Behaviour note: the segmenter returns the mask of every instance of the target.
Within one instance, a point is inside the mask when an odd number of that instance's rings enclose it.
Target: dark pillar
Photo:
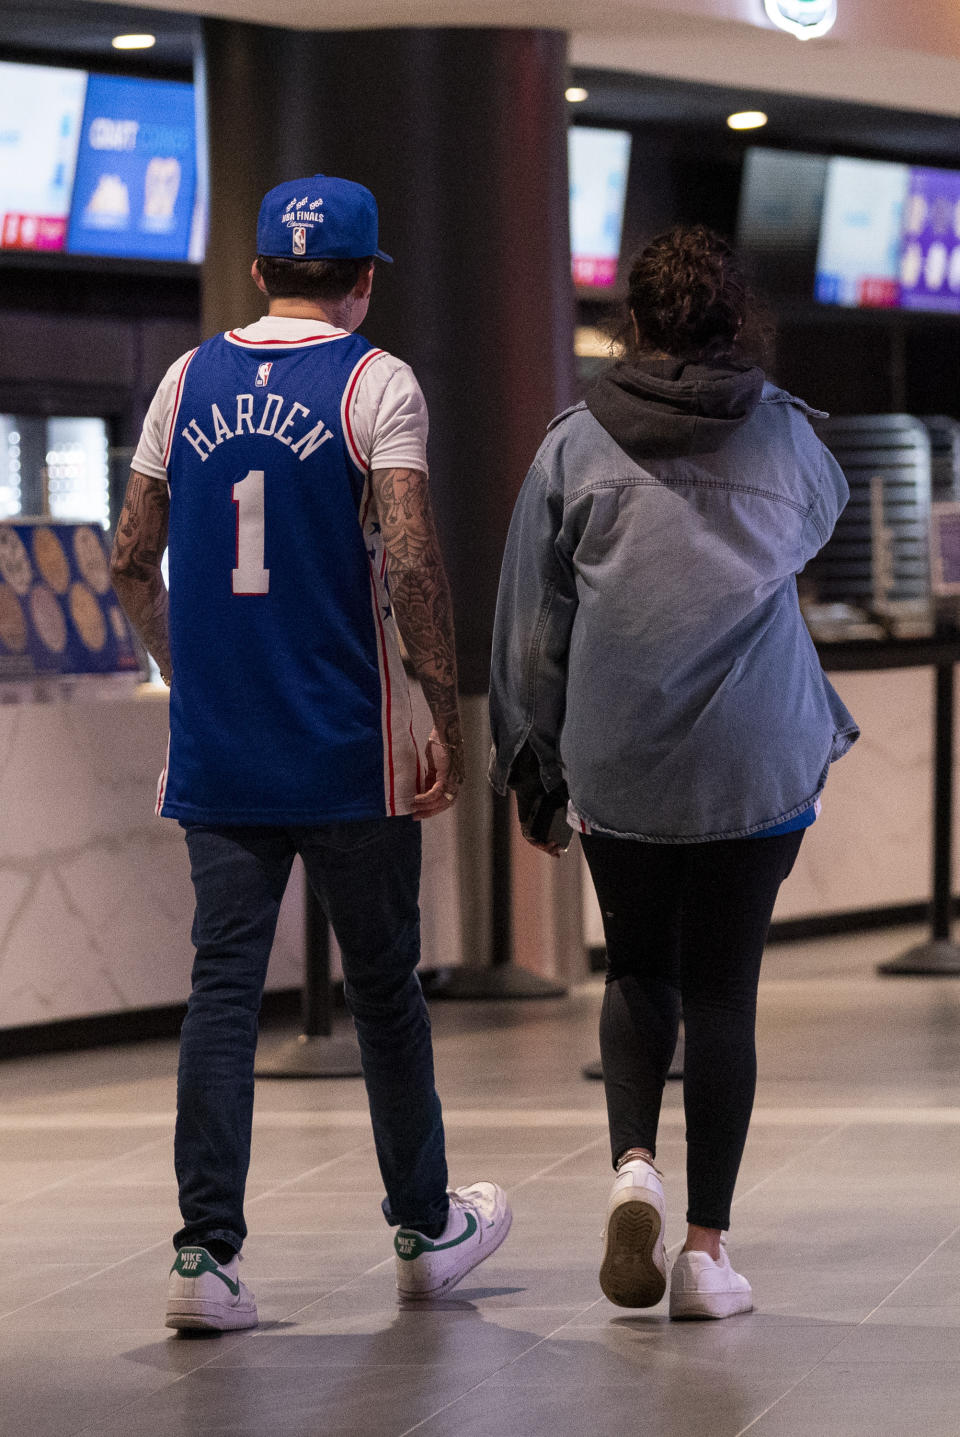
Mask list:
[[[411,29],[305,33],[210,19],[204,21],[210,141],[211,230],[204,276],[204,334],[248,322],[263,310],[249,277],[258,205],[264,192],[279,181],[323,171],[367,184],[379,200],[381,245],[397,263],[379,266],[365,336],[411,363],[426,394],[431,419],[431,489],[453,591],[468,777],[457,811],[460,872],[459,912],[465,962],[472,970],[499,962],[497,991],[559,991],[513,972],[510,958],[510,824],[494,821],[492,795],[485,778],[489,740],[486,713],[490,644],[502,551],[515,496],[550,420],[574,394],[573,343],[574,302],[569,257],[564,37],[560,32],[513,29]]]
[[[569,266],[564,35],[552,31],[473,29],[296,32],[219,20],[204,21],[210,122],[211,226],[204,285],[204,333],[246,322],[261,312],[260,299],[248,279],[257,209],[263,191],[283,179],[319,171],[347,176],[370,186],[380,205],[382,246],[397,262],[379,266],[366,336],[410,362],[426,392],[431,418],[430,458],[435,506],[454,593],[462,692],[479,696],[487,691],[490,638],[501,556],[513,501],[550,417],[570,402],[573,391],[573,297]]]

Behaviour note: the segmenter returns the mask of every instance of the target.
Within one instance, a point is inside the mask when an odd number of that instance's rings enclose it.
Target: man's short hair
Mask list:
[[[354,288],[363,272],[373,261],[373,257],[337,259],[298,260],[258,255],[256,263],[270,298],[301,298],[314,301],[338,301],[346,297]]]

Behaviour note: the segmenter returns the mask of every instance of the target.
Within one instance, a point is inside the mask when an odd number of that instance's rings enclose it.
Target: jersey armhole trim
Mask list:
[[[163,456],[163,464],[165,471],[167,468],[173,439],[174,431],[181,403],[185,376],[191,362],[197,351],[198,346],[188,354],[181,370],[177,386],[174,404],[170,420],[168,434]]]
[[[341,418],[349,456],[360,472],[366,473],[368,468],[368,458],[361,453],[351,421],[350,409],[361,377],[367,365],[385,353],[382,349],[371,349],[356,364],[347,381],[341,403]]]

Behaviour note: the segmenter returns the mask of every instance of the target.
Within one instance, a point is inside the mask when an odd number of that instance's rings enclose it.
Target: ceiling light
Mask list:
[[[757,129],[765,126],[768,122],[768,116],[763,111],[743,111],[729,115],[726,122],[729,128],[739,131]]]
[[[120,50],[150,49],[156,42],[155,35],[143,33],[145,34],[126,34],[115,36],[111,41],[113,48]]]
[[[565,92],[565,99],[571,103],[580,103],[586,101],[588,97],[588,91],[581,87],[568,87]]]
[[[774,25],[802,40],[816,38],[825,34],[834,26],[837,16],[837,0],[764,0],[764,7],[767,15]]]

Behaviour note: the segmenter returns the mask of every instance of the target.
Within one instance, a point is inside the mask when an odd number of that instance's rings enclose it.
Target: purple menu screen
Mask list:
[[[929,168],[911,168],[904,214],[900,272],[900,305],[904,308],[960,312],[960,172]]]

